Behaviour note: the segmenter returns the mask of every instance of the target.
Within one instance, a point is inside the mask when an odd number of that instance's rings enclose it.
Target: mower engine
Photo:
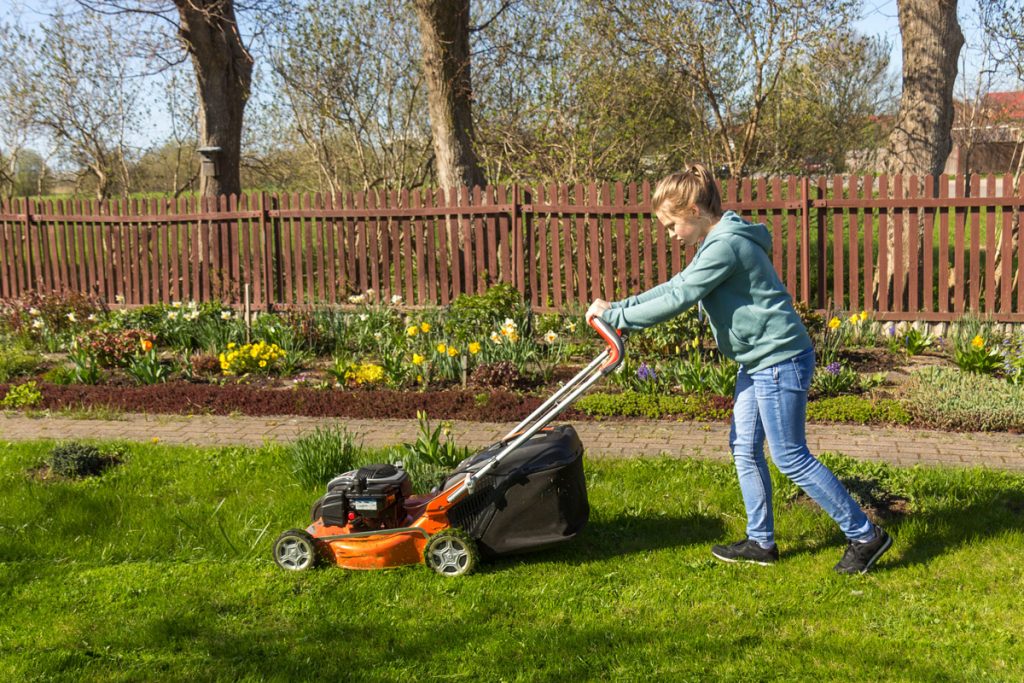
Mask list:
[[[329,482],[327,493],[313,505],[312,515],[313,522],[320,518],[325,526],[348,527],[351,532],[396,528],[402,526],[406,516],[404,501],[412,492],[412,485],[408,475],[399,465],[375,464],[344,473]]]

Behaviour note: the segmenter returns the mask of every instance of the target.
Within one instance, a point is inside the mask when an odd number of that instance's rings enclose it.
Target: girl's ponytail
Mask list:
[[[721,196],[716,181],[705,165],[698,163],[691,163],[686,166],[686,170],[672,174],[662,179],[656,187],[652,200],[653,209],[656,213],[663,205],[670,213],[679,214],[691,205],[695,205],[703,211],[717,217],[722,215]]]

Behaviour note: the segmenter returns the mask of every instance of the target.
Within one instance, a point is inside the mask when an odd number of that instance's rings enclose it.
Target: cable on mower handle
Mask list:
[[[613,371],[623,362],[625,356],[624,335],[599,317],[595,316],[590,319],[589,323],[608,345],[590,364],[568,381],[548,399],[508,433],[501,441],[509,443],[478,471],[467,476],[459,487],[448,496],[447,501],[451,503],[472,491],[477,480],[496,465],[509,454],[539,431],[570,405],[599,379]]]

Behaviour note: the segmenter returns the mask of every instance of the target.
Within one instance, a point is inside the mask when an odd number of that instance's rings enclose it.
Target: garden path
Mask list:
[[[334,422],[359,435],[365,446],[382,446],[416,440],[418,428],[415,420],[318,419],[305,417],[177,416],[129,414],[118,420],[97,420],[50,417],[35,418],[9,414],[0,417],[0,441],[44,439],[95,438],[208,446],[229,445],[261,445],[265,442],[287,442],[316,427]],[[1024,471],[1024,435],[1001,433],[960,433],[871,426],[808,424],[808,442],[812,452],[837,451],[859,459],[881,461],[901,466],[926,465],[977,466]],[[664,453],[672,457],[728,458],[728,424],[722,423],[679,422],[636,420],[580,422],[575,425],[591,457],[650,457]],[[458,444],[477,449],[500,439],[514,424],[459,421],[452,426]]]

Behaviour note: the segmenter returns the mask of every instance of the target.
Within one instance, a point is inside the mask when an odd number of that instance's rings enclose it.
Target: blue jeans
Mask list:
[[[864,513],[835,475],[811,454],[806,443],[805,423],[808,392],[815,365],[814,349],[809,349],[800,355],[751,374],[741,365],[737,377],[730,443],[748,519],[747,536],[763,545],[774,544],[774,529],[771,482],[764,452],[766,438],[773,459],[780,472],[800,487],[828,513],[850,540],[864,541],[873,539],[874,529]]]

